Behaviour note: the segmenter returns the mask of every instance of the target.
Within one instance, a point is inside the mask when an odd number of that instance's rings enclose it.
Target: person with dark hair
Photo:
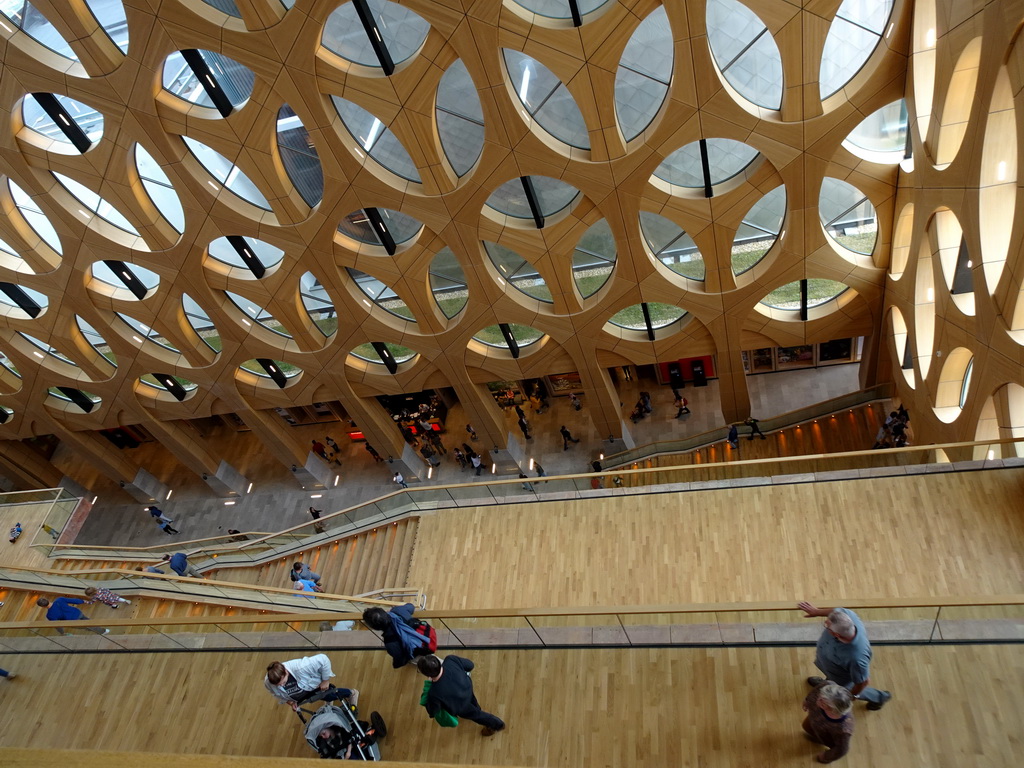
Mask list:
[[[202,576],[195,567],[188,562],[187,555],[180,552],[172,556],[165,554],[162,559],[163,562],[167,562],[171,569],[179,576],[187,576],[195,578],[202,578]]]
[[[470,461],[471,465],[475,470],[475,475],[480,477],[483,468],[482,463],[482,458],[476,453],[474,452],[470,454]]]
[[[229,540],[231,542],[236,542],[245,541],[249,539],[248,535],[242,534],[238,529],[228,529],[227,532],[230,537]]]
[[[466,456],[460,449],[456,448],[454,450],[454,459],[458,462],[460,466],[460,470],[464,470],[467,465],[467,461]]]
[[[268,664],[264,684],[270,693],[282,703],[288,703],[293,710],[297,710],[300,704],[316,697],[325,701],[332,701],[345,697],[353,706],[357,705],[359,693],[357,689],[333,688],[328,680],[334,676],[329,659],[324,653],[312,656],[283,662],[275,661]]]
[[[728,442],[733,449],[738,449],[738,430],[736,424],[730,424],[727,438]]]
[[[563,440],[563,450],[568,450],[570,442],[574,443],[580,443],[579,439],[573,437],[570,431],[566,426],[562,425],[559,430],[559,432]]]
[[[468,719],[482,726],[482,736],[491,736],[505,728],[505,723],[496,715],[483,711],[480,707],[474,693],[472,679],[469,674],[475,666],[471,660],[454,655],[447,656],[443,661],[435,655],[421,656],[417,661],[417,666],[420,672],[431,681],[431,685],[425,696],[424,705],[431,719],[442,710],[460,718]]]
[[[469,435],[472,440],[477,440],[478,436],[475,430],[471,424],[467,423],[466,427],[466,431]]]
[[[291,581],[307,580],[313,582],[319,587],[322,576],[312,571],[308,565],[300,561],[294,564],[289,574]]]
[[[169,522],[161,522],[157,520],[158,527],[164,532],[169,535],[174,535],[179,533],[179,530],[172,527]]]
[[[535,462],[534,464],[534,468],[538,477],[546,477],[547,475],[544,469],[539,463]]]
[[[308,511],[314,521],[314,531],[319,534],[325,533],[326,529],[325,524],[319,521],[322,511],[311,506],[310,505]]]
[[[76,606],[86,602],[78,598],[58,597],[52,602],[45,597],[41,597],[35,602],[38,607],[47,608],[46,617],[47,621],[61,621],[90,620]],[[89,631],[99,634],[104,635],[109,633],[109,629],[98,627],[86,627]],[[67,631],[59,627],[55,630],[61,635],[65,635]]]
[[[747,440],[753,440],[756,435],[760,435],[761,439],[766,439],[766,437],[760,429],[758,425],[759,420],[751,416],[746,419],[744,423],[745,424],[750,427],[750,433]]]
[[[381,632],[386,652],[391,656],[394,669],[400,668],[410,663],[417,657],[430,653],[428,637],[416,631],[415,625],[419,623],[414,621],[415,606],[410,602],[400,606],[396,606],[387,611],[380,607],[367,608],[363,613],[363,622],[372,629]]]

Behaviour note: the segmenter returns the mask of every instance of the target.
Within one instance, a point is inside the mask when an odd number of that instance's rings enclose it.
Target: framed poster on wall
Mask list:
[[[575,390],[581,390],[581,376],[576,372],[567,372],[569,373],[549,374],[547,378],[549,385],[549,390],[551,395],[566,395]]]
[[[815,362],[814,355],[814,345],[808,344],[789,347],[778,347],[777,352],[777,367],[781,370],[813,366]]]

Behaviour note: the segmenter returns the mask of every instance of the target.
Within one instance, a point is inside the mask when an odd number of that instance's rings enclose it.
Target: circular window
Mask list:
[[[623,137],[627,141],[634,139],[648,127],[659,111],[667,94],[674,62],[674,43],[664,6],[658,6],[636,29],[626,46],[616,72],[615,89],[616,114]]]
[[[415,219],[400,212],[384,208],[364,208],[348,214],[338,225],[338,232],[359,242],[382,247],[390,255],[394,255],[398,246],[414,239],[424,226]]]
[[[638,304],[627,307],[613,315],[609,320],[610,323],[619,327],[631,330],[647,330],[647,322],[644,313],[644,306],[646,306],[650,321],[650,326],[652,330],[664,328],[679,321],[687,314],[685,310],[673,305],[651,302],[644,304]]]
[[[574,250],[572,261],[572,270],[575,283],[581,295],[586,298],[592,295],[605,285],[613,272],[616,260],[616,246],[614,237],[606,220],[602,219],[590,227],[581,237]]]
[[[239,167],[222,155],[205,145],[188,137],[181,137],[189,150],[210,175],[230,191],[246,202],[265,210],[271,211],[270,204],[252,181],[243,173]],[[210,181],[209,183],[216,191],[216,186]]]
[[[748,145],[730,139],[712,138],[691,143],[670,154],[656,169],[654,175],[658,178],[674,186],[695,189],[702,189],[723,183],[743,172],[747,168],[759,157],[758,151]],[[707,174],[704,170],[704,158],[705,154],[707,162]]]
[[[513,323],[508,323],[508,328],[514,340],[520,348],[531,345],[541,340],[544,336],[543,332],[532,327]],[[496,324],[483,328],[474,335],[473,339],[488,346],[505,349],[510,348],[500,327]]]
[[[250,98],[254,82],[254,73],[249,68],[217,52],[197,49],[174,52],[165,59],[162,76],[163,88],[180,99],[194,104],[217,109],[224,117]]]
[[[901,99],[877,110],[862,121],[847,137],[843,142],[843,146],[854,155],[871,162],[890,164],[898,164],[903,160],[907,152],[908,126],[908,116],[905,99]]]
[[[531,263],[517,253],[506,247],[496,243],[484,241],[484,246],[487,253],[500,278],[509,283],[521,292],[535,299],[548,303],[553,303],[551,292],[544,278]]]
[[[482,153],[485,135],[482,106],[475,86],[463,61],[459,59],[450,66],[442,77],[438,86],[435,113],[439,138],[443,150],[455,173],[461,177],[474,166]]]
[[[844,284],[836,281],[818,278],[806,279],[807,287],[806,309],[823,305],[836,298],[849,288]],[[801,281],[794,281],[778,288],[766,295],[760,302],[766,306],[776,309],[800,311],[802,304]]]
[[[819,200],[819,217],[823,228],[828,236],[839,248],[839,253],[848,252],[863,255],[869,255],[874,251],[877,235],[877,219],[874,207],[868,198],[860,190],[846,182],[832,177],[825,177],[822,182]]]
[[[301,120],[289,105],[285,104],[278,112],[277,123],[277,141],[283,165],[290,179],[306,204],[313,208],[319,203],[323,194],[323,172],[317,151],[309,134]]]
[[[781,186],[768,193],[752,206],[738,228],[732,244],[731,264],[734,275],[739,275],[751,269],[763,259],[778,238],[785,214],[787,198],[785,187]]]
[[[541,176],[526,176],[507,181],[496,189],[487,200],[486,205],[503,214],[517,219],[532,220],[541,227],[545,218],[554,216],[573,205],[580,196],[579,190],[568,184],[552,178]]]
[[[47,309],[49,297],[29,287],[7,282],[0,282],[0,314],[12,319],[36,319]]]
[[[59,55],[73,61],[78,61],[78,57],[58,31],[34,5],[30,0],[15,0],[15,2],[7,2],[0,5],[0,13],[32,39]]]
[[[284,255],[283,250],[255,238],[232,235],[215,239],[208,247],[209,256],[230,267],[246,270],[254,279],[260,279],[282,262]]]
[[[348,2],[333,11],[327,18],[321,41],[324,47],[350,62],[368,67],[384,69],[384,73],[390,76],[396,66],[411,58],[422,47],[430,28],[428,22],[410,9],[387,0],[366,0],[365,6],[369,11],[369,18],[361,20],[354,3]],[[378,49],[383,53],[378,56]]]
[[[79,152],[84,152],[101,139],[103,133],[104,119],[100,112],[79,101],[63,95],[48,93],[30,93],[24,97],[22,113],[26,128],[51,140],[76,147]]]
[[[372,343],[364,343],[352,349],[351,354],[359,359],[367,362],[381,365],[385,365],[384,361],[374,347]],[[397,365],[408,361],[416,356],[416,352],[409,348],[400,345],[384,342],[384,345]]]
[[[648,245],[656,259],[673,272],[689,279],[703,281],[705,277],[705,263],[693,239],[680,227],[668,218],[646,211],[640,211],[641,230]]]
[[[839,8],[827,34],[823,48],[819,78],[820,99],[824,100],[841,89],[859,72],[876,48],[887,25],[893,5],[893,0],[873,0],[869,3],[862,0],[844,0]]]
[[[432,261],[429,270],[430,287],[436,303],[443,314],[449,319],[454,317],[461,312],[468,302],[468,287],[465,274],[455,255],[449,247],[445,246],[436,255]]]
[[[184,231],[184,212],[179,199],[169,178],[150,153],[143,148],[141,144],[136,144],[135,157],[136,168],[139,174],[141,182],[149,197],[160,213],[171,225],[174,229],[180,233]]]
[[[225,294],[237,308],[259,325],[274,333],[287,338],[293,338],[287,330],[275,317],[262,307],[246,298],[237,294],[224,290]],[[250,325],[248,320],[242,319],[243,324]]]
[[[412,322],[416,322],[416,318],[405,302],[399,297],[397,293],[382,281],[364,272],[351,268],[346,268],[347,272],[359,289],[368,298],[363,302],[366,306],[370,306],[370,302],[393,315]]]
[[[718,70],[733,89],[741,96],[754,104],[774,111],[780,109],[783,91],[782,61],[777,44],[766,26],[754,12],[736,0],[708,0],[706,21],[709,47]]]
[[[321,332],[328,337],[332,336],[336,331],[338,322],[334,303],[324,287],[312,272],[305,272],[300,279],[300,296],[304,307],[310,318]]]
[[[392,131],[382,121],[366,110],[355,103],[336,96],[331,96],[335,108],[352,137],[356,139],[360,148],[364,150],[377,162],[388,170],[409,181],[420,183],[421,177],[411,156]]]
[[[502,51],[509,78],[508,82],[525,111],[550,135],[569,146],[590,150],[589,134],[582,113],[565,84],[549,69],[534,58],[515,50],[504,48]]]

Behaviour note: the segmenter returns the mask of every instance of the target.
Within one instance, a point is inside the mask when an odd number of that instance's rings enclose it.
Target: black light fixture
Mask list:
[[[395,70],[395,64],[389,52],[366,0],[353,0],[353,4],[372,48],[386,76],[392,75]]]
[[[392,256],[397,252],[397,246],[382,216],[377,208],[365,208],[364,210],[372,229],[380,241],[386,252]]]
[[[520,179],[529,207],[535,223],[538,229],[543,229],[545,225],[545,220],[531,177],[523,175]]]
[[[142,282],[128,266],[125,262],[113,260],[104,260],[104,264],[110,269],[133,295],[136,299],[141,300],[146,297],[148,290]]]
[[[184,400],[187,394],[185,388],[172,376],[162,373],[153,373],[152,376],[179,402]]]
[[[256,361],[264,370],[267,374],[275,383],[278,387],[283,389],[287,383],[287,378],[277,363],[273,359],[261,358],[257,358]]]
[[[648,303],[643,301],[640,306],[644,320],[648,340],[655,341],[655,330],[652,323]]]
[[[0,291],[8,297],[12,302],[33,319],[37,317],[42,311],[42,307],[18,285],[4,282],[0,282]]]
[[[513,359],[517,359],[520,355],[520,349],[517,341],[514,336],[509,324],[499,322],[498,327],[509,349]]]
[[[31,94],[45,113],[51,118],[58,128],[80,153],[84,153],[92,147],[92,142],[70,114],[52,93],[39,92]]]
[[[712,198],[714,194],[711,181],[710,164],[706,139],[699,139],[699,147],[701,159],[701,163],[704,182],[704,193],[706,198]]]
[[[808,279],[800,279],[800,300],[799,317],[801,321],[807,321],[808,317]]]
[[[251,271],[255,278],[260,279],[266,274],[266,268],[246,241],[244,237],[235,235],[227,235],[226,239],[236,252],[247,268]]]
[[[61,386],[55,388],[86,413],[90,413],[94,408],[96,404],[79,389]]]
[[[377,353],[383,363],[391,375],[397,374],[398,364],[390,350],[384,342],[370,342],[372,347]]]
[[[228,117],[232,112],[234,107],[203,57],[201,51],[193,48],[179,51],[182,57],[188,65],[222,117]]]

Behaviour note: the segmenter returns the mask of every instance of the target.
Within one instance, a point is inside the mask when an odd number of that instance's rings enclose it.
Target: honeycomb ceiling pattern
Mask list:
[[[49,431],[53,419],[75,430],[139,423],[142,412],[165,419],[451,386],[466,400],[480,382],[577,370],[589,391],[600,391],[607,367],[715,353],[727,419],[748,408],[740,351],[861,335],[880,340],[888,322],[889,354],[868,346],[867,379],[904,366],[908,338],[914,367],[901,378],[916,393],[938,388],[942,360],[923,371],[924,359],[951,345],[940,300],[930,352],[920,331],[922,264],[923,243],[933,241],[935,290],[944,297],[943,271],[955,275],[960,244],[953,223],[927,224],[938,193],[917,187],[973,172],[984,133],[944,93],[977,82],[977,99],[1011,105],[1019,89],[1011,66],[1002,80],[977,76],[988,49],[944,36],[956,3],[826,2],[800,5],[782,0],[583,3],[580,27],[560,2],[429,0],[367,3],[395,69],[386,75],[352,4],[328,0],[88,0],[84,3],[0,2],[2,144],[0,295],[0,397],[8,439]],[[971,250],[980,253],[977,197],[953,212]],[[80,128],[88,149],[75,148],[46,108],[56,102]],[[935,96],[906,74],[930,43]],[[978,28],[1002,3],[975,3],[957,12]],[[889,263],[893,231],[903,236],[904,274],[897,280]],[[523,347],[515,359],[492,326],[509,323]],[[372,342],[384,342],[400,363],[394,375],[379,361]],[[1016,154],[985,161],[1004,182]],[[798,312],[800,280],[810,284],[806,321]],[[888,284],[901,320],[894,324],[882,298]],[[646,303],[655,339],[635,320]],[[933,36],[922,30],[921,5],[931,8]],[[973,326],[953,346],[975,350]],[[1020,277],[1004,291],[1013,313]],[[908,121],[915,157],[904,160]]]

